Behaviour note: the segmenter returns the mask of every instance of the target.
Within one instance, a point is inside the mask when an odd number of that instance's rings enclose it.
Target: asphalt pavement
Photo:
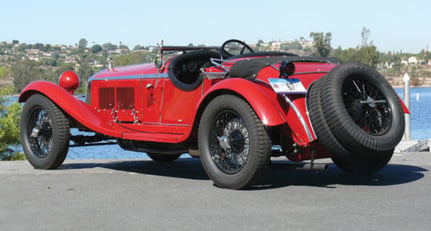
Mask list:
[[[172,163],[159,163],[148,160],[67,160],[61,168],[56,170],[34,170],[26,161],[0,162],[0,230],[10,231],[17,230],[124,230],[301,230],[429,230],[431,226],[431,152],[419,153],[396,153],[387,167],[370,177],[355,177],[344,174],[332,163],[327,171],[309,171],[296,169],[301,166],[290,162],[283,158],[275,158],[259,186],[250,190],[229,190],[215,187],[205,174],[198,159],[182,158]],[[323,159],[320,163],[331,163],[330,159]]]

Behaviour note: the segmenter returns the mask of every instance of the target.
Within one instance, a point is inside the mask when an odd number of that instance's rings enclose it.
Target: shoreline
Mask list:
[[[413,86],[411,85],[408,87],[413,88],[430,88],[431,86],[431,85],[425,85]],[[393,88],[404,88],[404,85],[392,85]]]

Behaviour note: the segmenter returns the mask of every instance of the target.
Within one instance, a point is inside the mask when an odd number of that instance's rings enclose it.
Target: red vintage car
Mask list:
[[[66,157],[70,143],[82,145],[104,140],[116,140],[123,149],[144,152],[155,161],[175,161],[183,152],[199,157],[208,176],[220,187],[238,189],[252,186],[269,161],[271,156],[284,156],[293,161],[314,160],[320,158],[331,158],[340,169],[352,174],[371,174],[386,166],[404,133],[404,113],[409,113],[385,78],[369,66],[358,63],[340,63],[333,59],[318,57],[302,57],[294,54],[281,52],[256,52],[244,42],[232,39],[227,41],[220,47],[161,47],[159,56],[151,63],[114,68],[112,65],[89,78],[85,103],[72,95],[80,83],[74,72],[66,72],[60,76],[59,85],[44,81],[33,82],[26,87],[18,100],[25,103],[22,113],[21,134],[23,149],[30,163],[37,169],[51,169],[59,167]],[[94,132],[94,136],[75,136],[70,134],[70,127]]]

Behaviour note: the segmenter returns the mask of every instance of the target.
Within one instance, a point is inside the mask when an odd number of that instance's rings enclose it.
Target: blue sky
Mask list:
[[[249,43],[255,43],[261,39],[265,41],[276,40],[293,40],[302,37],[309,39],[310,32],[333,32],[332,46],[346,48],[355,47],[361,43],[361,31],[364,26],[371,30],[370,39],[382,51],[419,52],[431,44],[431,1],[427,0],[392,1],[372,0],[351,1],[321,0],[296,1],[282,0],[265,1],[261,0],[181,0],[150,1],[144,0],[124,0],[120,1],[104,0],[74,0],[70,1],[52,0],[29,1],[25,0],[2,0],[0,4],[0,41],[11,41],[15,39],[27,43],[42,43],[74,45],[82,38],[88,39],[90,47],[93,43],[102,44],[108,41],[118,45],[120,41],[132,48],[136,45],[154,45],[163,39],[167,45],[183,45],[192,44],[220,45],[224,41],[231,38],[241,39]]]

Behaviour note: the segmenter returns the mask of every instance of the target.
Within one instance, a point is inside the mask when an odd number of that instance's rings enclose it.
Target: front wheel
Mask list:
[[[207,174],[218,186],[233,189],[239,189],[248,187],[253,184],[265,167],[270,156],[271,146],[271,140],[261,121],[251,107],[243,99],[230,95],[223,95],[217,97],[211,101],[203,113],[199,127],[199,149],[201,153],[201,160],[204,168]]]
[[[64,114],[51,100],[44,96],[39,94],[35,94],[28,99],[23,108],[21,119],[21,137],[23,149],[27,158],[32,166],[37,169],[53,169],[59,167],[63,162],[68,152],[70,136],[70,126],[68,120]]]

